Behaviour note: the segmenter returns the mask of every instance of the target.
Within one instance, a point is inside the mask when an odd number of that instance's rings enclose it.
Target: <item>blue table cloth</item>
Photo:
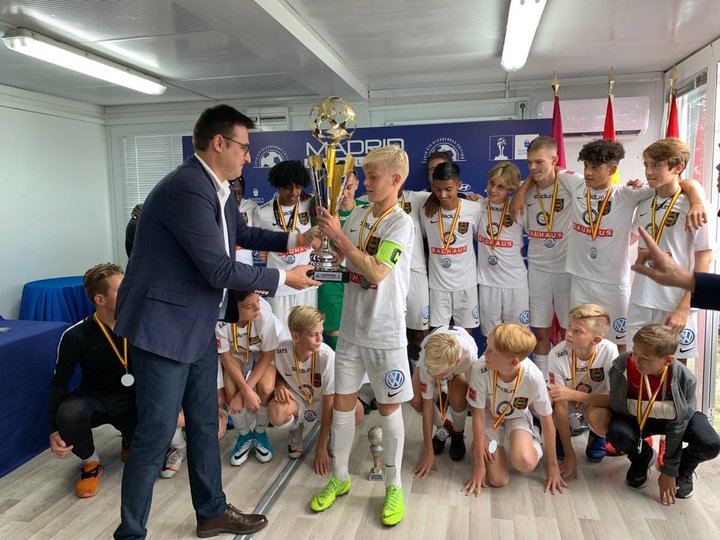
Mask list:
[[[35,281],[25,284],[22,296],[19,319],[23,320],[46,321],[62,321],[73,324],[93,313],[94,308],[86,296],[81,276],[72,276]]]
[[[10,472],[49,447],[47,425],[47,396],[56,361],[56,352],[61,335],[69,325],[64,322],[49,322],[2,320],[0,328],[10,328],[10,332],[0,330],[0,394],[3,402],[0,408],[0,477]],[[76,372],[71,387],[79,382],[79,372]]]

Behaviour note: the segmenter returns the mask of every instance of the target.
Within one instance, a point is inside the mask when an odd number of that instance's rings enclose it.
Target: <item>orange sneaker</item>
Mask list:
[[[81,498],[89,498],[94,496],[98,492],[99,486],[99,478],[103,471],[102,465],[97,461],[91,461],[84,464],[81,470],[81,478],[76,482],[75,489],[76,495]]]

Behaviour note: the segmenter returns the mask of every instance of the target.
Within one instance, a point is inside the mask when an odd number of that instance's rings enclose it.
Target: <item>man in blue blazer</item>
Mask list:
[[[300,289],[319,284],[306,275],[311,266],[300,266],[288,271],[258,268],[234,262],[235,246],[264,251],[285,251],[293,247],[319,245],[314,229],[304,234],[277,233],[245,226],[230,198],[228,179],[240,177],[244,163],[250,162],[249,132],[254,126],[252,120],[228,105],[220,105],[203,111],[193,130],[195,154],[167,176],[153,189],[145,200],[125,278],[118,293],[116,334],[127,337],[130,344],[129,356],[135,379],[139,422],[133,438],[130,454],[123,473],[121,523],[113,535],[118,539],[145,538],[154,482],[162,467],[164,456],[173,434],[180,408],[184,411],[188,449],[187,456],[192,500],[196,513],[198,537],[210,537],[220,533],[249,534],[260,530],[268,523],[263,515],[243,514],[227,502],[222,487],[218,432],[218,407],[216,393],[217,363],[214,330],[217,319],[235,321],[238,315],[233,290],[253,291],[272,296],[281,283]]]

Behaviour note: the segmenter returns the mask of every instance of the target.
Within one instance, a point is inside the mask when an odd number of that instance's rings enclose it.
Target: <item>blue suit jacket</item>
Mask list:
[[[716,310],[720,310],[720,275],[707,273],[695,273],[695,289],[691,299],[691,306],[702,309]]]
[[[236,243],[246,248],[270,251],[286,251],[288,235],[246,226],[236,210],[231,196],[223,209],[220,205],[214,182],[198,159],[192,156],[162,180],[148,196],[144,204],[126,274],[118,293],[115,333],[128,338],[134,346],[177,361],[191,363],[201,356],[213,334],[224,289],[247,290],[273,295],[277,290],[278,270],[255,267],[236,262],[226,253],[222,232],[221,212],[225,212],[231,253],[234,257]],[[226,319],[235,320],[237,311],[234,295],[228,294]]]

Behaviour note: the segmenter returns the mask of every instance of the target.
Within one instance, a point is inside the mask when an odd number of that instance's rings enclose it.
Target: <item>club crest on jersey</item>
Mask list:
[[[604,368],[591,368],[589,372],[589,376],[592,381],[595,382],[600,382],[604,380],[605,378]]]
[[[676,224],[679,217],[679,212],[674,211],[669,214],[665,224],[666,227],[671,227],[675,225]]]
[[[564,208],[564,199],[562,198],[558,198],[560,199],[556,199],[554,207],[555,212],[561,212]]]
[[[314,395],[314,390],[312,386],[307,384],[304,384],[300,385],[300,390],[304,395],[309,396],[310,396],[311,399]]]
[[[405,377],[402,371],[398,370],[392,370],[387,372],[385,376],[385,382],[386,386],[392,390],[395,390],[401,387],[404,383]]]
[[[523,410],[527,408],[528,402],[528,398],[524,397],[516,397],[513,401],[513,407],[518,410]]]
[[[409,214],[412,212],[412,208],[411,203],[406,201],[406,202],[403,203],[403,209],[405,213]]]
[[[313,387],[318,388],[322,387],[322,374],[316,372],[313,376],[313,382],[312,380]]]
[[[459,222],[457,226],[457,229],[460,234],[465,234],[468,232],[469,228],[469,223],[467,222]]]
[[[506,227],[511,227],[513,224],[514,223],[512,218],[508,215],[506,215],[503,222],[503,226]]]
[[[298,217],[299,223],[303,225],[307,225],[309,221],[309,216],[307,212],[301,212]]]
[[[366,253],[369,255],[373,255],[377,254],[380,242],[380,238],[375,236],[374,236],[369,239],[367,246]]]

